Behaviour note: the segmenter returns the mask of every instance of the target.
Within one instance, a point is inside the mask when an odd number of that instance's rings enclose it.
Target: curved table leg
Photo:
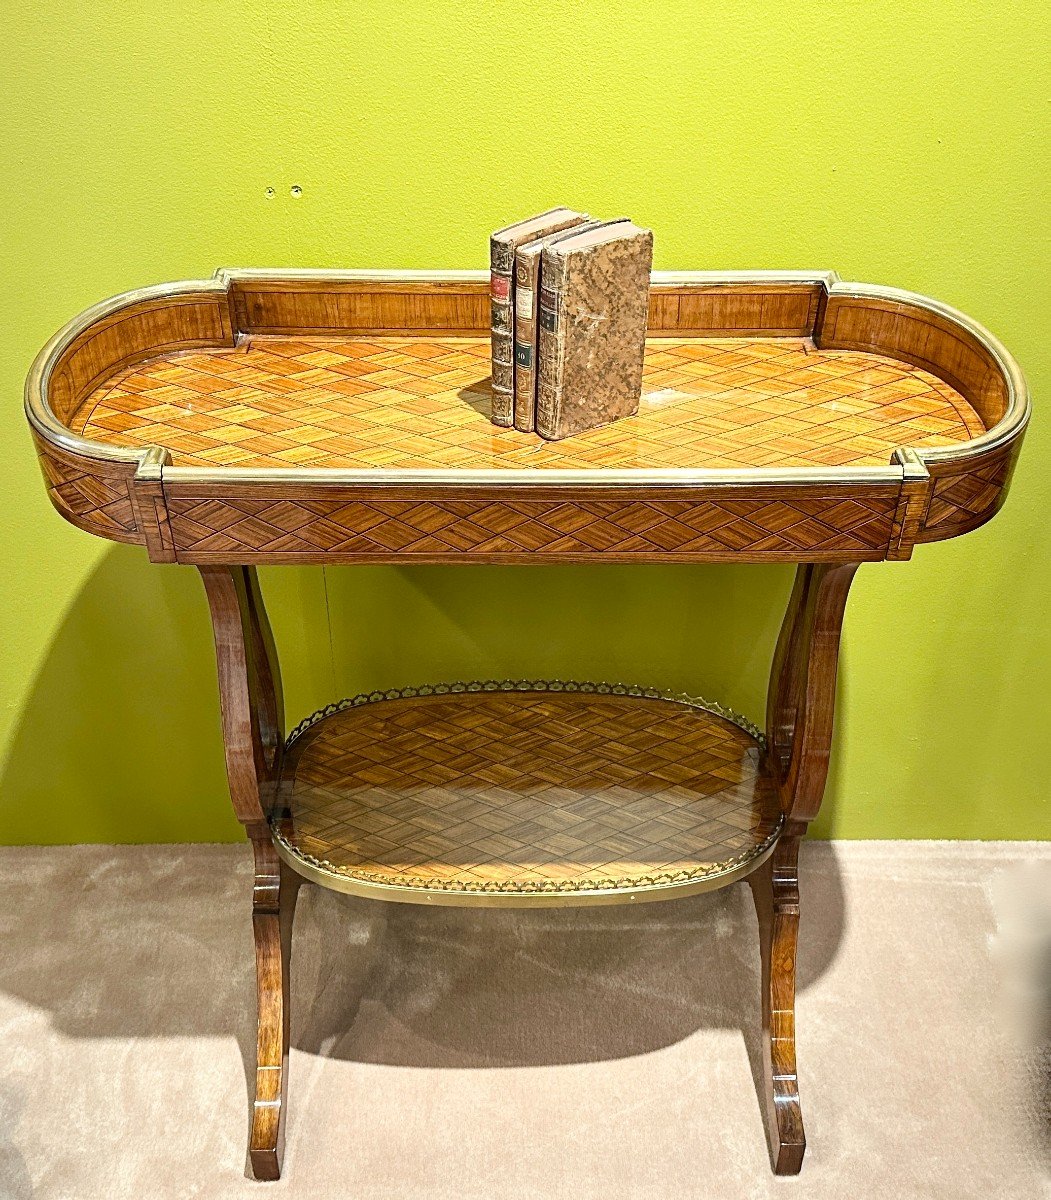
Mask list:
[[[799,835],[786,833],[779,841],[773,856],[749,878],[758,918],[762,969],[762,1051],[765,1091],[765,1119],[772,1166],[777,1175],[792,1175],[800,1171],[806,1146],[799,1095],[796,1062],[794,1013],[799,900],[797,869]]]
[[[772,857],[749,878],[758,917],[762,966],[763,1054],[765,1085],[763,1100],[771,1162],[776,1175],[796,1174],[800,1171],[806,1146],[799,1095],[795,1043],[796,960],[799,917],[798,853],[800,840],[820,806],[826,782],[833,729],[835,692],[841,627],[848,593],[857,564],[833,565],[800,565],[773,661],[768,701],[767,734],[769,764],[778,783],[786,824]]]
[[[253,893],[253,926],[256,955],[257,993],[257,1063],[249,1145],[249,1157],[253,1176],[261,1181],[279,1179],[284,1143],[288,1066],[290,998],[289,978],[293,917],[301,879],[278,858],[271,839],[252,839],[255,856],[255,881]]]
[[[256,1073],[249,1145],[250,1168],[257,1179],[279,1178],[286,1102],[289,1035],[289,974],[292,922],[300,878],[280,861],[272,842],[269,819],[283,746],[281,685],[278,661],[255,570],[244,567],[209,566],[200,568],[209,603],[215,637],[224,744],[231,799],[237,816],[244,825],[254,851],[253,926],[256,954],[258,1016]]]

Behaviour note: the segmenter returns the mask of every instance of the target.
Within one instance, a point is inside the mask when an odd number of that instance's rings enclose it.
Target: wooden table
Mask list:
[[[915,544],[953,537],[987,522],[1003,502],[1029,414],[1026,386],[1014,360],[990,334],[953,309],[915,295],[804,272],[654,275],[643,400],[637,417],[557,443],[491,425],[486,274],[221,270],[213,280],[142,289],[95,306],[67,325],[42,350],[27,381],[26,409],[50,498],[66,520],[98,536],[144,545],[152,561],[196,565],[204,579],[214,627],[230,797],[255,851],[253,906],[258,988],[258,1064],[249,1157],[257,1178],[279,1176],[289,1040],[288,980],[294,900],[301,881],[392,901],[493,906],[653,901],[748,880],[759,915],[768,1138],[775,1172],[798,1172],[805,1146],[796,1075],[794,1008],[799,842],[820,807],[828,767],[840,630],[849,586],[860,562],[908,559]],[[257,564],[715,562],[799,563],[772,670],[764,732],[718,705],[622,685],[509,680],[357,695],[308,718],[285,740],[278,661],[255,571]]]

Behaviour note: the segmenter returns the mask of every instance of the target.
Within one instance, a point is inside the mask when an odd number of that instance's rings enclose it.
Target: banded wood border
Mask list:
[[[176,467],[164,447],[133,449],[85,439],[65,424],[84,394],[115,366],[202,345],[232,345],[243,333],[484,333],[488,324],[486,272],[219,270],[212,280],[175,283],[133,291],[95,305],[64,326],[43,348],[27,378],[25,402],[50,496],[63,516],[96,535],[145,544],[153,561],[214,562],[436,562],[725,561],[847,561],[908,558],[915,543],[956,536],[989,520],[1003,502],[1031,409],[1026,384],[1014,359],[990,333],[961,313],[925,297],[874,285],[841,282],[832,272],[654,273],[649,335],[810,336],[822,347],[878,352],[923,366],[962,391],[989,427],[973,441],[933,449],[898,448],[886,467],[610,470],[374,469],[273,469]],[[654,504],[696,503],[688,512],[702,523],[719,518],[712,506],[755,500],[778,489],[794,503],[822,495],[862,504],[893,497],[885,535],[860,547],[856,538],[772,541],[764,528],[722,546],[701,539],[687,549],[637,545],[629,552],[553,538],[550,545],[432,548],[429,554],[375,546],[345,550],[309,542],[273,553],[250,539],[217,539],[214,553],[185,534],[185,500],[231,501],[229,514],[216,513],[216,532],[243,522],[243,503],[263,505],[275,496],[373,500],[441,505],[467,495],[501,505],[525,498],[544,504],[641,500]]]

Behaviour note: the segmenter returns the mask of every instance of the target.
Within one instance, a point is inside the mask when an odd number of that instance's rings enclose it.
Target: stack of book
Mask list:
[[[637,412],[641,388],[653,240],[652,233],[623,218],[601,221],[566,208],[557,208],[497,231],[490,239],[493,423],[555,440],[593,428]]]

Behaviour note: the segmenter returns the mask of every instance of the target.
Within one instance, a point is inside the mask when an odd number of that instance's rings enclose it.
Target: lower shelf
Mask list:
[[[762,767],[762,749],[753,730],[731,714],[691,701],[612,685],[493,683],[430,688],[356,698],[305,721],[289,740],[272,827],[277,850],[296,871],[330,888],[390,900],[441,904],[507,906],[563,905],[659,899],[723,886],[753,871],[771,852],[783,823],[775,787]]]

